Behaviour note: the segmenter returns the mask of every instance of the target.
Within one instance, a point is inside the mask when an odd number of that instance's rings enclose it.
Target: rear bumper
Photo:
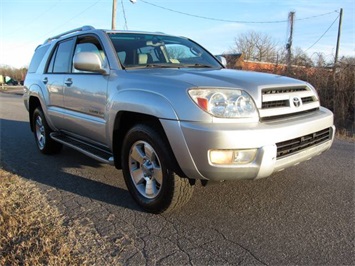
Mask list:
[[[322,153],[330,148],[334,138],[335,128],[333,125],[333,114],[328,110],[324,108],[320,108],[319,110],[302,116],[265,123],[242,124],[230,123],[198,123],[188,122],[166,121],[162,122],[164,129],[166,129],[168,137],[176,158],[181,168],[188,177],[196,179],[219,180],[249,179],[262,178],[271,175],[272,173],[300,163]],[[209,158],[209,151],[216,149],[220,150],[227,149],[239,150],[240,149],[257,149],[256,155],[254,160],[248,164],[232,165],[213,165]],[[283,142],[303,137],[325,129],[329,129],[329,138],[301,150],[297,150],[283,157],[277,158],[277,143]]]

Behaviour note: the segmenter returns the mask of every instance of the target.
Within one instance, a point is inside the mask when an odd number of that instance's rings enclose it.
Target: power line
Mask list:
[[[37,21],[41,18],[46,15],[48,15],[49,11],[51,10],[59,4],[62,0],[59,0],[48,8],[43,12],[38,15],[32,17],[30,21],[24,25],[22,25],[18,28],[14,30],[11,30],[11,32],[7,34],[6,33],[6,38],[7,37],[14,35],[19,33],[17,32],[23,32],[24,30],[25,29],[32,25],[33,23]]]
[[[43,36],[47,36],[53,32],[67,24],[78,17],[83,14],[88,10],[92,8],[94,6],[99,2],[103,0],[98,0],[91,5],[82,11],[75,15],[71,18],[67,20],[62,24],[58,26],[50,31],[44,34],[37,38],[42,38]]]
[[[289,21],[287,20],[267,21],[241,21],[224,19],[216,18],[209,17],[192,14],[176,10],[164,7],[144,0],[140,0],[140,2],[168,11],[184,15],[201,19],[216,21],[227,22],[237,23],[252,24],[261,24],[282,23],[286,23]],[[338,11],[335,10],[330,12],[318,15],[311,16],[303,18],[297,19],[295,20],[304,20],[311,19],[331,14]]]
[[[298,21],[311,19],[316,18],[323,16],[324,16],[335,13],[340,13],[336,10],[326,13],[318,15],[311,16],[303,18],[298,19],[294,19]]]
[[[318,40],[310,46],[310,47],[305,50],[305,52],[306,52],[319,42],[330,29],[333,25],[338,19],[340,15],[338,15],[328,28],[319,38],[320,39],[316,39]]]
[[[60,25],[48,32],[44,34],[36,38],[38,39],[43,38],[48,35],[62,27],[67,24],[71,21],[73,20],[84,13],[95,5],[102,0],[98,0],[88,7],[71,18],[64,23]],[[27,45],[35,42],[36,41],[31,41],[33,42],[24,43],[20,45],[13,48],[13,49],[17,49],[23,47]]]
[[[128,30],[127,18],[126,17],[125,9],[124,5],[123,0],[121,0],[122,10],[125,24],[124,25],[124,29],[127,30]]]

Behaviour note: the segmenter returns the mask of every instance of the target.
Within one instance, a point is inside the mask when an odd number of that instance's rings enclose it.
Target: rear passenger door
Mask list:
[[[48,104],[47,103],[48,114],[50,118],[53,123],[58,129],[62,129],[64,122],[64,114],[65,110],[64,103],[64,85],[64,80],[70,70],[71,60],[73,47],[75,42],[75,38],[71,38],[58,43],[52,54],[47,68],[42,80],[45,85],[47,90]]]

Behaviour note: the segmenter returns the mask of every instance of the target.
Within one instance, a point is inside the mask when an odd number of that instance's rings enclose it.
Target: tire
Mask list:
[[[122,158],[122,169],[126,185],[130,193],[136,202],[145,210],[152,213],[156,213],[169,212],[179,208],[188,202],[192,195],[194,186],[190,184],[189,179],[185,178],[181,178],[174,173],[172,163],[174,159],[172,156],[168,145],[164,139],[156,130],[149,126],[142,124],[137,125],[130,129],[126,135],[123,143]]]
[[[40,107],[37,107],[33,113],[32,119],[34,136],[38,149],[44,154],[53,154],[57,153],[61,150],[62,146],[63,145],[57,142],[55,142],[52,138],[51,140],[50,134],[52,131],[48,125],[42,110]]]

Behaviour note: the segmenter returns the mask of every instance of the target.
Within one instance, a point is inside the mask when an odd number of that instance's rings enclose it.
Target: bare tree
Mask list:
[[[291,61],[293,65],[309,67],[313,66],[313,63],[311,59],[301,48],[297,47],[293,52],[292,55],[292,59]]]
[[[250,31],[245,33],[240,34],[235,40],[235,47],[233,48],[233,52],[238,53],[242,53],[245,60],[257,61],[276,62],[277,60],[277,44],[273,41],[271,37],[265,34],[253,31]]]
[[[175,46],[171,45],[172,46],[167,47],[167,52],[168,50],[169,56],[170,58],[175,59],[183,58],[187,56],[186,52],[184,48],[179,46]]]
[[[313,60],[316,67],[320,68],[321,67],[326,67],[327,65],[324,57],[322,53],[319,52],[315,54],[316,56],[317,57]]]
[[[7,76],[18,81],[23,81],[26,75],[27,71],[27,69],[25,68],[21,68],[19,69],[15,68],[5,65],[0,65],[0,75],[5,76]]]

